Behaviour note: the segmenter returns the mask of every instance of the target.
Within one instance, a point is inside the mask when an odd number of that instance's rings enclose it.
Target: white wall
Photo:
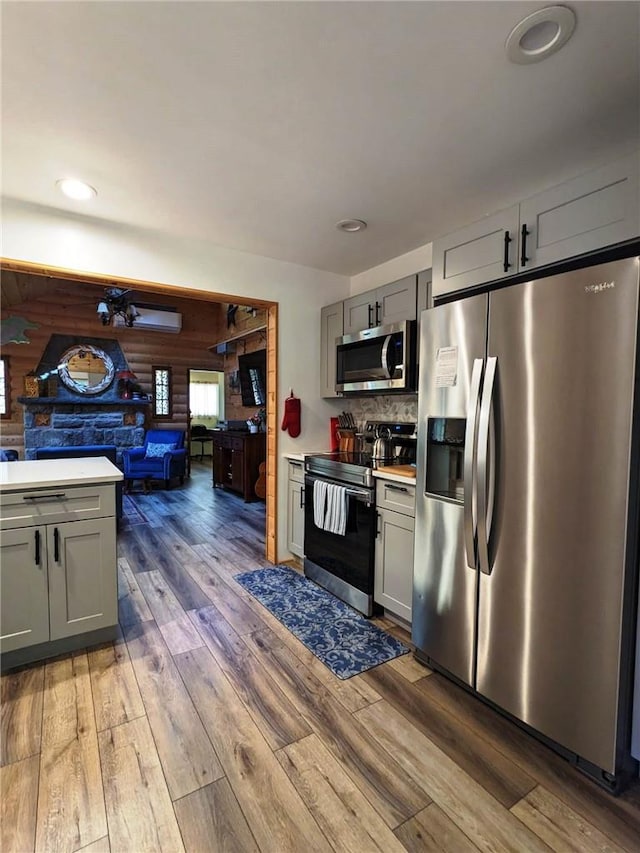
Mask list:
[[[409,275],[414,274],[432,267],[432,243],[429,243],[412,251],[351,277],[350,284],[350,295],[355,295],[388,283],[396,281]]]
[[[340,407],[338,402],[322,400],[319,395],[320,308],[349,295],[349,278],[342,276],[219,247],[206,242],[136,229],[14,201],[4,200],[2,210],[3,229],[1,253],[4,258],[61,267],[84,272],[104,274],[210,291],[236,297],[272,300],[279,302],[278,390],[278,559],[286,559],[287,473],[282,453],[329,449],[329,419]],[[302,433],[296,440],[279,429],[283,402],[291,387],[302,402]]]

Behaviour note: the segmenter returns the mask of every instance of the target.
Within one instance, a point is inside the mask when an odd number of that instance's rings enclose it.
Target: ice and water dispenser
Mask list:
[[[434,496],[462,502],[464,498],[464,451],[466,418],[445,418],[428,418],[426,473],[425,492]]]

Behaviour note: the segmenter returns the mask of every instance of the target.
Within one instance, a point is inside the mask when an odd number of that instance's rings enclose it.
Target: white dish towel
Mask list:
[[[320,480],[314,480],[313,501],[314,523],[320,529],[324,529],[324,521],[326,513],[327,493],[328,484]]]
[[[347,503],[348,499],[347,491],[345,487],[333,484],[327,484],[327,510],[324,522],[324,529],[337,535],[344,536],[346,532],[347,515],[348,507]]]
[[[348,509],[348,495],[345,487],[324,482],[316,479],[314,485],[313,500],[314,522],[317,527],[328,532],[343,536],[346,532]]]

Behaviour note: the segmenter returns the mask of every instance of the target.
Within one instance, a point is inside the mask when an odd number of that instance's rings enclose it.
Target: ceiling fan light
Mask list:
[[[135,307],[132,303],[128,303],[124,311],[124,317],[126,326],[130,328],[133,327],[135,321],[139,315]]]

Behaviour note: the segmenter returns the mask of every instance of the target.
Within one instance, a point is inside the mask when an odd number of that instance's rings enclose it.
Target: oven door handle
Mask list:
[[[372,503],[371,496],[368,492],[355,490],[346,487],[346,492],[348,496],[356,497],[358,499],[362,499],[369,507]]]
[[[353,497],[363,502],[368,506],[372,506],[375,502],[373,490],[363,489],[359,490],[348,486],[335,480],[315,475],[308,475],[306,479],[308,484],[311,488],[311,492],[313,495],[313,485],[316,480],[344,487],[348,496]]]

